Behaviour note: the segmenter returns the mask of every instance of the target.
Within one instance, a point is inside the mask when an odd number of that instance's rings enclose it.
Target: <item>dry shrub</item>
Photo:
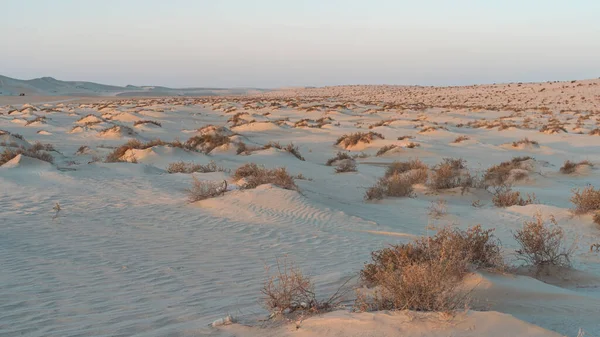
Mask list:
[[[46,123],[46,117],[42,116],[37,116],[37,117],[31,120],[28,120],[25,125],[26,126],[27,126],[34,123],[38,122],[44,124]]]
[[[347,291],[344,290],[345,284],[340,287],[337,292],[327,299],[323,300],[318,299],[315,292],[312,279],[304,274],[295,264],[286,260],[277,259],[275,271],[272,275],[270,272],[270,268],[266,267],[268,275],[267,279],[261,291],[264,296],[264,306],[274,315],[287,315],[299,312],[303,314],[316,314],[331,310],[339,306],[343,297]]]
[[[353,159],[349,154],[345,152],[340,151],[338,152],[337,152],[336,156],[327,160],[326,165],[326,166],[330,166],[337,161],[345,160],[349,159]]]
[[[229,137],[219,134],[205,134],[203,135],[194,136],[187,140],[185,144],[186,148],[191,150],[201,148],[204,153],[209,153],[217,147],[230,143]]]
[[[418,159],[414,159],[407,162],[400,162],[396,161],[391,164],[388,167],[385,174],[385,178],[391,176],[395,174],[400,174],[405,173],[412,170],[423,170],[427,173],[428,168],[423,162]]]
[[[504,208],[516,205],[523,206],[531,204],[537,203],[536,199],[535,194],[527,194],[527,198],[524,200],[519,191],[513,191],[509,185],[503,185],[495,188],[492,200],[495,206]]]
[[[516,252],[518,259],[523,261],[528,264],[539,268],[547,266],[557,266],[568,267],[571,265],[570,258],[575,247],[572,245],[566,249],[565,244],[565,237],[563,229],[559,227],[554,217],[551,215],[546,223],[539,212],[535,216],[533,221],[526,221],[521,229],[517,230],[513,235],[520,247]]]
[[[589,135],[600,135],[600,128],[597,128],[592,130],[589,132]]]
[[[428,214],[433,217],[435,218],[439,218],[443,216],[447,213],[447,204],[445,200],[440,198],[441,199],[435,200],[437,201],[432,201],[428,209],[429,210]]]
[[[515,169],[523,169],[522,163],[533,158],[529,157],[514,157],[511,161],[503,162],[497,165],[490,167],[486,172],[484,176],[484,180],[488,183],[494,186],[500,186],[506,184],[511,175],[511,171]],[[519,180],[518,178],[524,179],[526,176],[521,175],[513,177],[517,180]]]
[[[162,127],[162,124],[160,122],[151,120],[137,120],[139,121],[135,121],[133,125],[135,126],[139,125],[148,124],[152,124],[159,127]]]
[[[371,132],[365,133],[361,132],[353,133],[348,135],[346,134],[338,138],[335,145],[340,145],[345,148],[356,145],[360,142],[365,143],[370,143],[377,138],[381,139],[385,139],[383,135],[380,133],[369,131]]]
[[[400,136],[396,139],[399,140],[414,139],[415,139],[415,136],[412,136],[407,135],[403,136]]]
[[[434,237],[422,237],[410,243],[397,245],[371,253],[372,262],[366,264],[360,273],[361,278],[367,285],[376,287],[373,295],[359,298],[358,306],[364,310],[407,310],[451,312],[468,305],[468,299],[465,293],[459,290],[460,282],[469,269],[470,265],[480,268],[502,268],[504,264],[502,259],[500,241],[492,234],[493,230],[483,230],[479,225],[464,231],[447,227],[440,230]]]
[[[357,167],[356,162],[352,159],[347,159],[338,162],[335,169],[336,173],[351,172],[355,172],[357,171]]]
[[[540,144],[536,141],[529,140],[528,138],[524,138],[518,141],[514,141],[512,144],[513,147],[517,147],[520,145],[529,145],[536,146]]]
[[[222,172],[227,172],[228,170],[222,167],[217,166],[217,165],[214,161],[210,161],[208,164],[204,165],[192,163],[188,163],[181,161],[178,162],[170,163],[167,168],[167,173],[199,173]]]
[[[378,200],[383,199],[384,196],[393,197],[410,197],[413,192],[413,180],[411,176],[407,174],[392,174],[394,175],[381,177],[375,185],[367,190],[365,194],[365,200],[371,200],[375,199]]]
[[[462,135],[458,137],[452,142],[455,143],[459,143],[463,141],[465,141],[471,139],[467,136]]]
[[[305,158],[300,154],[299,149],[299,148],[292,143],[290,143],[283,149],[287,152],[288,152],[293,155],[298,159],[302,161],[305,161]]]
[[[380,148],[376,154],[376,156],[380,156],[383,155],[389,151],[393,149],[398,147],[397,145],[391,144],[392,145],[387,145]]]
[[[407,144],[406,147],[407,148],[414,149],[412,148],[420,147],[420,144],[418,143],[411,142]]]
[[[466,170],[465,161],[461,158],[457,159],[449,158],[444,158],[442,162],[434,167],[428,183],[429,187],[435,190],[451,189],[457,187],[464,186],[472,179],[468,172],[462,172]]]
[[[203,181],[199,180],[193,175],[193,180],[192,187],[187,190],[188,196],[190,202],[194,202],[223,195],[227,189],[227,182]]]
[[[560,168],[560,172],[564,174],[569,174],[574,173],[577,168],[577,167],[585,165],[590,166],[594,166],[589,161],[585,160],[578,163],[572,162],[568,160],[566,161],[565,161],[563,166]]]
[[[600,190],[595,190],[594,186],[588,186],[582,190],[578,189],[573,189],[573,195],[570,200],[575,206],[573,210],[574,213],[579,214],[587,213],[587,212],[600,210]]]
[[[298,188],[294,181],[292,176],[290,176],[285,168],[266,169],[253,163],[247,163],[238,168],[234,173],[234,179],[238,180],[245,179],[245,183],[239,188],[244,189],[252,189],[264,184],[272,184],[281,188],[291,190],[298,190]]]

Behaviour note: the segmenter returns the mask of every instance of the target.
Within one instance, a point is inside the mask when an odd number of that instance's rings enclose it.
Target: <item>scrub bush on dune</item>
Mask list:
[[[464,309],[468,304],[468,294],[459,288],[462,280],[471,267],[498,269],[504,268],[500,242],[493,234],[493,230],[484,230],[478,225],[465,231],[448,227],[441,229],[433,237],[421,237],[409,243],[396,245],[371,253],[371,262],[365,264],[360,273],[361,280],[368,286],[373,288],[373,292],[359,296],[356,305],[360,310],[407,310],[451,312],[458,309]]]

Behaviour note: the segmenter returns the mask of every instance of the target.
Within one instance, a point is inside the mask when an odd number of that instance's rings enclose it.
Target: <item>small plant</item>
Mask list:
[[[404,135],[406,136],[401,136],[396,139],[398,140],[414,139],[416,138],[414,136]]]
[[[277,259],[275,271],[272,275],[270,268],[266,268],[268,277],[261,291],[264,296],[264,307],[270,311],[272,315],[287,315],[299,312],[306,314],[316,314],[332,310],[339,306],[343,297],[347,291],[344,288],[345,284],[336,291],[332,296],[325,300],[321,300],[317,298],[312,279],[304,274],[294,263],[284,260]]]
[[[328,159],[325,165],[328,166],[332,166],[335,162],[343,160],[352,160],[353,158],[346,152],[338,151],[335,157]]]
[[[352,159],[345,159],[347,160],[338,161],[338,162],[335,169],[336,173],[352,172],[356,172],[357,171],[357,167],[356,162]]]
[[[391,144],[392,145],[387,145],[380,148],[376,154],[376,156],[381,156],[383,155],[389,151],[393,149],[398,147],[397,145]]]
[[[152,124],[159,127],[162,127],[162,125],[160,122],[151,120],[137,120],[139,121],[135,121],[133,125],[135,126],[147,124]]]
[[[596,190],[593,186],[588,186],[582,190],[578,189],[573,189],[573,195],[570,200],[575,206],[573,210],[574,213],[579,214],[587,213],[587,212],[600,210],[600,190]]]
[[[354,133],[348,135],[346,134],[338,138],[335,145],[340,145],[345,148],[357,145],[359,142],[366,143],[370,143],[376,139],[385,139],[383,135],[379,133],[371,131],[367,133],[360,132]]]
[[[440,198],[435,201],[431,201],[431,203],[428,209],[429,211],[429,215],[434,218],[440,218],[444,216],[447,212],[447,204],[445,200]]]
[[[178,162],[170,163],[167,168],[167,173],[199,173],[222,172],[228,172],[228,170],[222,167],[217,166],[217,165],[214,161],[210,161],[208,164],[204,165],[192,163],[188,163],[181,161]]]
[[[462,135],[458,137],[452,142],[455,143],[459,143],[463,141],[469,140],[470,138],[468,136]]]
[[[520,140],[513,142],[512,145],[514,147],[519,147],[520,145],[529,146],[537,146],[540,144],[536,141],[534,141],[527,139],[529,138],[524,138]]]
[[[513,191],[509,185],[503,185],[495,188],[494,194],[492,200],[495,206],[504,208],[516,205],[521,206],[537,203],[536,199],[535,194],[527,194],[527,198],[524,200],[519,191]]]
[[[298,159],[302,161],[305,161],[304,157],[300,154],[299,149],[299,148],[292,143],[290,143],[283,149],[293,155]]]
[[[488,183],[493,186],[499,186],[507,184],[513,170],[520,169],[524,169],[523,162],[534,159],[530,157],[514,157],[511,161],[503,162],[497,165],[491,166],[486,172],[484,176],[484,180]],[[514,180],[524,179],[528,175],[514,175]]]
[[[444,158],[442,162],[434,167],[428,183],[428,186],[434,190],[438,190],[449,189],[464,186],[472,183],[472,178],[468,172],[464,172],[466,168],[464,159]]]
[[[565,249],[565,237],[563,229],[559,227],[557,222],[553,216],[550,216],[547,223],[538,212],[535,216],[533,221],[526,221],[521,229],[517,230],[513,235],[520,247],[516,252],[518,258],[530,265],[539,268],[547,266],[558,266],[567,267],[571,266],[570,259],[574,249],[574,245]]]
[[[592,167],[594,165],[587,161],[587,160],[577,163],[567,160],[563,163],[565,164],[560,168],[560,172],[564,174],[569,174],[574,173],[579,166],[588,166]]]
[[[187,149],[194,150],[200,148],[203,152],[207,154],[216,148],[230,143],[229,137],[219,134],[205,134],[192,137],[186,141],[185,146]]]
[[[193,180],[192,187],[187,190],[189,199],[190,202],[194,202],[223,195],[227,190],[227,182],[223,181],[222,183],[211,181],[203,181],[199,180],[194,176],[192,176]]]

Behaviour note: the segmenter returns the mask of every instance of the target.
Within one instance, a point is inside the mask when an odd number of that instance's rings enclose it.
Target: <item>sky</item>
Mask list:
[[[0,0],[0,75],[23,79],[49,76],[63,80],[83,80],[116,85],[161,85],[175,87],[259,87],[263,88],[357,84],[463,85],[467,84],[600,78],[600,0],[249,0]]]

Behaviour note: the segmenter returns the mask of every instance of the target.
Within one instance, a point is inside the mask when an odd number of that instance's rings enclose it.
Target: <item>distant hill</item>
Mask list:
[[[179,89],[157,86],[140,86],[128,85],[124,87],[80,81],[63,81],[55,79],[51,77],[45,77],[28,80],[20,80],[0,75],[0,96],[16,96],[23,94],[30,96],[34,95],[39,96],[196,96],[219,95],[239,95],[264,92],[269,90],[253,88],[183,88]]]

